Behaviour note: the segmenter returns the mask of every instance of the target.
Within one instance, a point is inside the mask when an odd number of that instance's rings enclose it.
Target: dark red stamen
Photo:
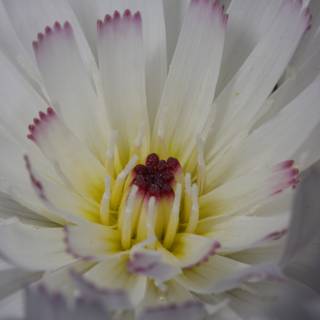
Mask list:
[[[167,163],[168,167],[172,170],[176,170],[180,167],[180,163],[179,162],[176,158],[170,157],[169,159],[168,157]]]
[[[153,153],[149,155],[148,156],[146,160],[146,163],[145,163],[147,167],[152,167],[156,166],[159,162],[159,158],[157,154]]]
[[[136,165],[136,166],[133,170],[134,178],[132,183],[139,187],[139,191],[148,196],[154,196],[158,198],[164,196],[171,196],[175,194],[172,187],[175,180],[175,174],[180,167],[180,162],[176,159],[171,157],[167,160],[160,160],[157,154],[153,153],[146,158],[145,165],[141,164]]]

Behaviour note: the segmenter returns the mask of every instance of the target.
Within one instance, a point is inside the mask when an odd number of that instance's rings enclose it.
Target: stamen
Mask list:
[[[143,144],[144,136],[145,138],[146,129],[146,125],[143,123],[142,122],[140,129],[138,131],[136,138],[135,137],[133,145],[132,150],[133,148],[132,153],[140,154],[141,152],[141,148]]]
[[[133,186],[129,194],[125,207],[122,222],[120,225],[121,231],[121,240],[122,248],[125,250],[130,248],[131,244],[132,232],[133,216],[136,198],[137,193],[139,189],[135,186]]]
[[[193,184],[191,194],[191,201],[192,203],[191,210],[189,218],[189,221],[186,230],[186,232],[190,233],[194,232],[199,220],[199,213],[198,194],[198,186],[195,184]]]
[[[182,192],[182,188],[181,184],[177,184],[175,192],[175,196],[170,216],[169,217],[169,221],[166,232],[163,244],[164,244],[164,247],[169,248],[170,248],[173,243],[178,227],[179,221],[179,217],[181,201]]]
[[[117,177],[112,187],[111,200],[111,208],[113,209],[117,209],[120,203],[123,194],[123,190],[125,185],[126,179],[134,167],[138,159],[139,158],[135,155],[134,155],[127,164]]]
[[[145,165],[140,164],[135,167],[133,173],[134,175],[133,184],[139,187],[139,192],[144,195],[149,196],[155,196],[158,200],[162,197],[170,197],[174,195],[173,186],[175,179],[175,173],[180,169],[180,164],[178,160],[171,157],[166,160],[160,160],[157,154],[153,153],[148,156],[145,162]]]
[[[190,216],[192,203],[191,205],[191,194],[192,190],[191,185],[191,175],[190,173],[186,173],[184,181],[184,187],[185,189],[183,202],[184,202],[183,208],[184,207],[182,218],[182,222],[185,223],[189,222]]]
[[[144,241],[148,241],[150,244],[150,239],[156,240],[155,230],[155,226],[156,220],[155,222],[156,208],[156,198],[154,197],[150,197],[148,201],[144,201],[143,205],[142,206],[137,229],[137,241],[139,242]]]
[[[102,223],[106,225],[109,225],[110,221],[110,217],[109,215],[110,209],[109,211],[110,193],[110,180],[111,180],[109,176],[106,176],[105,181],[105,191],[102,197],[100,205],[100,218]]]
[[[200,192],[201,194],[203,190],[205,185],[205,173],[206,171],[204,155],[204,142],[200,137],[198,140],[197,147],[197,151],[198,155],[197,160],[197,178],[198,176],[197,182],[199,186]]]
[[[107,149],[106,153],[106,157],[105,166],[108,173],[112,178],[114,174],[114,160],[116,145],[117,140],[118,136],[116,131],[114,129],[111,133],[110,140]]]
[[[156,239],[155,232],[155,222],[156,204],[156,199],[155,197],[151,197],[148,202],[147,215],[147,233],[148,239]]]

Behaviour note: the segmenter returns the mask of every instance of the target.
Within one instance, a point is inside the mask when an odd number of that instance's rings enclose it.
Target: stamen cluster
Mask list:
[[[158,198],[165,196],[173,196],[174,194],[173,186],[175,182],[175,173],[179,170],[180,166],[179,162],[176,158],[170,157],[166,160],[160,160],[157,154],[153,153],[146,158],[145,165],[141,164],[136,165],[133,171],[134,175],[133,184],[139,187],[139,192],[149,197],[153,196]]]

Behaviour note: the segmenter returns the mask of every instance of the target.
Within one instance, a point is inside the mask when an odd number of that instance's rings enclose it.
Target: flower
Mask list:
[[[320,179],[319,168],[314,166],[305,173],[304,180],[295,199],[294,211],[289,228],[289,237],[282,258],[287,267],[298,266],[302,263],[309,270],[303,274],[306,279],[302,279],[302,282],[306,282],[318,292],[320,284],[308,283],[307,279],[317,280],[317,271],[319,267],[319,257],[315,254],[309,256],[304,253],[305,248],[312,248],[312,242],[318,243],[319,233],[310,233],[309,231],[318,226],[320,217],[317,210],[320,204],[318,194]],[[48,292],[45,287],[40,286],[36,286],[26,290],[25,299],[25,320],[33,320],[42,319],[44,314],[48,317],[56,320],[89,319],[109,319],[113,317],[109,310],[106,303],[102,303],[100,297],[87,296],[84,290],[84,296],[79,297],[70,303],[63,295],[55,293],[53,294]],[[252,309],[255,313],[253,319],[257,320],[286,319],[291,319],[295,317],[299,314],[300,318],[319,319],[319,296],[308,287],[298,283],[289,282],[282,291],[279,298],[275,301],[252,307]],[[151,314],[152,320],[156,317],[163,319],[169,316],[173,318],[178,318],[182,309],[176,308],[174,309],[165,310],[157,309],[149,310],[141,317],[146,320]],[[222,319],[224,313],[230,310],[223,308],[215,315],[215,319]],[[185,309],[181,315],[186,319]],[[190,319],[197,318],[194,313]],[[309,208],[306,214],[304,208]],[[292,259],[297,260],[292,264]],[[225,317],[231,316],[226,313]],[[307,207],[307,203],[312,204]],[[175,312],[174,317],[171,312]],[[200,311],[196,309],[192,311]]]
[[[320,113],[318,104],[320,78],[314,64],[319,58],[319,50],[314,44],[319,38],[310,24],[311,14],[306,2],[292,0],[256,2],[256,18],[248,21],[253,11],[252,3],[234,0],[228,9],[229,19],[219,1],[191,0],[167,74],[165,27],[162,1],[128,2],[128,8],[113,8],[110,1],[96,2],[33,0],[26,6],[12,0],[1,2],[0,10],[8,36],[4,37],[1,59],[3,119],[1,123],[1,144],[4,155],[1,160],[2,191],[5,195],[0,203],[9,217],[0,224],[0,254],[9,262],[28,271],[21,285],[37,277],[51,290],[58,289],[71,297],[80,289],[113,302],[109,308],[120,311],[133,307],[136,312],[179,310],[200,316],[214,311],[228,300],[232,312],[241,313],[244,308],[237,304],[237,297],[256,298],[256,293],[268,282],[284,281],[284,277],[279,265],[275,263],[280,254],[288,227],[290,199],[299,180],[299,173],[320,158],[319,149],[315,148],[319,134]],[[303,39],[309,51],[295,50],[307,29],[310,36]],[[284,75],[290,62],[298,76]]]

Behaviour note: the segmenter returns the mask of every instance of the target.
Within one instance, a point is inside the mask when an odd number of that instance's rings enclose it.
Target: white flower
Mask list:
[[[251,299],[263,296],[264,282],[284,280],[281,270],[275,262],[279,256],[287,229],[292,191],[299,181],[299,172],[320,158],[318,145],[320,116],[319,108],[320,84],[319,69],[314,67],[319,60],[319,16],[315,20],[315,27],[310,29],[311,14],[306,1],[293,0],[273,1],[234,0],[228,9],[229,21],[218,1],[192,0],[187,10],[168,73],[167,68],[174,32],[170,29],[173,12],[181,2],[175,1],[165,2],[169,44],[167,54],[163,3],[159,0],[116,2],[111,1],[32,0],[25,4],[15,0],[0,3],[1,49],[1,150],[1,215],[7,219],[0,224],[0,253],[3,258],[26,271],[33,279],[37,277],[52,290],[58,289],[72,297],[80,287],[107,297],[115,310],[134,307],[137,312],[149,308],[171,309],[173,302],[202,317],[204,310],[199,301],[207,302],[206,311],[211,312],[227,300],[234,313],[243,311],[236,299]],[[2,295],[10,293],[16,286],[3,282]],[[307,29],[309,33],[304,39],[303,49],[295,50]],[[179,30],[176,16],[173,25]],[[286,71],[291,60],[291,73]],[[318,1],[311,4],[319,9]],[[29,127],[28,139],[24,136]],[[279,88],[272,92],[278,82]]]

